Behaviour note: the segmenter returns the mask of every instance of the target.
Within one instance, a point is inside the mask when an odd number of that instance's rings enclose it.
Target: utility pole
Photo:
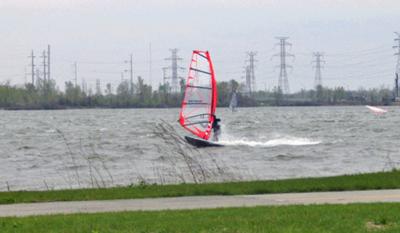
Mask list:
[[[312,53],[315,58],[316,59],[312,62],[316,65],[312,67],[315,68],[315,82],[314,84],[316,89],[318,86],[322,86],[322,74],[321,70],[323,67],[322,63],[325,63],[325,61],[321,59],[324,56],[323,53],[319,52]]]
[[[133,56],[134,55],[130,54],[130,90],[132,96],[133,94]]]
[[[46,77],[47,71],[47,57],[46,52],[44,49],[42,56],[41,56],[43,59],[43,79],[45,83],[47,81]]]
[[[134,90],[133,89],[133,54],[130,54],[130,58],[127,62],[126,60],[125,63],[129,63],[129,69],[127,70],[125,70],[125,72],[129,72],[130,76],[129,90],[131,95],[133,95]]]
[[[87,94],[87,86],[86,82],[84,78],[81,78],[81,87],[82,85],[81,91],[86,94]]]
[[[24,83],[26,86],[27,82],[27,70],[25,66],[24,68]]]
[[[179,84],[179,78],[181,78],[178,74],[178,70],[183,70],[184,68],[179,66],[177,62],[182,60],[183,59],[177,56],[178,49],[174,48],[176,49],[170,49],[171,53],[171,57],[164,59],[171,61],[171,65],[168,67],[165,68],[171,70],[171,77],[165,76],[165,79],[171,79],[171,90],[173,93],[177,93],[180,91]]]
[[[162,69],[163,75],[163,84],[165,89],[167,87],[167,83],[169,87],[169,85],[167,73],[168,68],[167,67],[163,67]],[[170,90],[165,90],[168,92],[170,92]]]
[[[32,49],[31,53],[32,54],[28,57],[31,58],[31,79],[33,80],[31,80],[33,87],[35,84],[35,65],[34,61],[35,57],[34,55],[34,51]]]
[[[248,64],[249,71],[249,75],[250,83],[249,81],[250,86],[249,88],[250,92],[255,92],[256,90],[256,86],[255,69],[255,62],[258,60],[255,60],[255,56],[257,55],[257,52],[253,51],[249,51],[251,52],[247,52],[247,54],[249,57],[249,59],[247,61],[249,65]],[[247,67],[246,68],[247,70]],[[247,83],[247,80],[246,81]]]
[[[249,65],[248,65],[246,66],[245,67],[245,74],[246,88],[249,96],[252,92],[252,84],[251,73],[251,69]]]
[[[292,66],[288,65],[286,61],[286,57],[294,57],[294,55],[287,52],[286,49],[287,46],[292,46],[292,44],[286,41],[290,38],[288,37],[276,37],[280,42],[276,45],[279,45],[280,49],[280,53],[278,54],[273,55],[275,56],[279,56],[280,58],[280,63],[279,68],[280,66],[280,71],[278,83],[278,88],[280,88],[284,94],[289,94],[290,92],[288,79],[287,72],[287,68],[292,68]]]
[[[78,73],[78,69],[77,62],[74,62],[74,81],[75,87],[77,87]]]
[[[398,82],[400,70],[400,34],[399,32],[395,32],[396,36],[398,37],[394,39],[394,40],[397,45],[393,46],[394,49],[396,49],[396,53],[393,55],[397,56],[396,70],[395,73],[395,100],[399,98],[399,84]]]
[[[47,73],[48,79],[51,80],[50,71],[50,45],[48,45],[47,56],[48,60],[47,65],[48,68]]]
[[[150,42],[149,47],[149,83],[151,87],[152,85],[152,45]]]
[[[96,79],[96,93],[94,94],[98,95],[102,95],[101,87],[101,83],[100,79]]]

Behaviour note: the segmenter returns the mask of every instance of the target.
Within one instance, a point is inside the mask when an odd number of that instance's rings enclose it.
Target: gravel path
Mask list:
[[[116,200],[92,201],[55,202],[41,203],[14,204],[4,205],[0,205],[0,217],[13,216],[24,216],[37,215],[60,214],[83,213],[112,212],[123,211],[183,209],[217,208],[224,207],[243,207],[276,205],[311,204],[336,204],[359,203],[388,202],[400,202],[400,190],[374,190],[372,191],[354,191],[332,192],[297,193],[279,194],[251,195],[223,196],[198,196],[184,197],[164,198],[142,199]]]

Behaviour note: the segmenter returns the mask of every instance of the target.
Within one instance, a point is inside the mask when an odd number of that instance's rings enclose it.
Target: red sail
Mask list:
[[[201,138],[207,140],[210,138],[211,130],[217,103],[217,87],[212,62],[208,51],[200,51],[197,50],[193,51],[188,77],[186,83],[186,87],[180,114],[180,124],[187,130]]]

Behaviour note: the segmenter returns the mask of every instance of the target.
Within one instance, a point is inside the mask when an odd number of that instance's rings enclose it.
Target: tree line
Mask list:
[[[161,84],[155,90],[149,85],[145,84],[142,78],[138,77],[137,82],[133,85],[126,80],[121,82],[117,87],[115,92],[112,89],[111,84],[107,84],[104,90],[98,87],[93,91],[91,90],[87,91],[76,85],[71,82],[66,82],[64,92],[58,89],[54,80],[48,80],[38,79],[36,85],[28,84],[21,86],[10,85],[8,82],[0,84],[0,108],[5,109],[53,109],[76,108],[156,108],[179,107],[184,93],[185,81],[180,82],[180,92],[176,93],[171,93],[171,89],[168,84]],[[264,106],[306,106],[329,105],[389,105],[393,99],[392,90],[383,87],[370,89],[346,90],[342,87],[331,88],[319,86],[312,90],[302,90],[292,94],[284,94],[278,87],[270,91],[260,91],[252,93],[244,93],[244,87],[234,80],[218,82],[218,106],[224,107],[229,106],[230,101],[233,91],[237,92],[238,107]]]

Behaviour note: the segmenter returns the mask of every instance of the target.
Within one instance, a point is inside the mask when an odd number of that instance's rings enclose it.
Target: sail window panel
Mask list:
[[[211,105],[211,97],[212,93],[211,90],[207,89],[197,88],[188,88],[187,91],[187,95],[185,95],[184,102],[185,104],[190,105],[200,105],[198,104],[206,105]],[[210,106],[208,106],[209,109]]]

